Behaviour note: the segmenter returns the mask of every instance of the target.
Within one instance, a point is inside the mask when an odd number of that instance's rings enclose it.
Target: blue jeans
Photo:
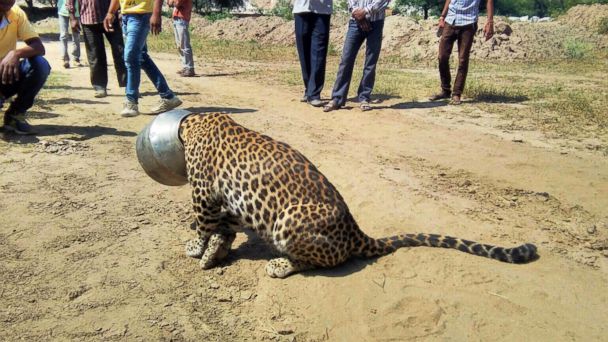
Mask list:
[[[70,19],[68,16],[58,15],[60,31],[61,53],[63,62],[69,61],[68,48],[68,38],[69,30],[71,30],[69,21]],[[73,43],[72,56],[74,61],[79,62],[81,54],[80,51],[80,31],[73,32],[73,29],[71,35]]]
[[[346,103],[356,57],[359,50],[364,41],[367,41],[363,74],[358,90],[358,101],[370,101],[371,95],[375,81],[376,67],[381,50],[382,36],[384,20],[380,20],[371,22],[371,29],[368,33],[360,29],[354,20],[350,20],[339,67],[336,79],[332,93],[332,98],[338,105],[342,106]]]
[[[36,56],[30,58],[21,60],[19,68],[20,73],[18,81],[12,84],[0,84],[0,93],[6,100],[16,94],[16,97],[13,101],[10,108],[11,112],[18,114],[24,113],[33,105],[35,98],[43,86],[51,70],[50,66],[46,59],[41,56]]]
[[[320,95],[323,88],[325,79],[326,59],[328,49],[330,29],[330,15],[324,15],[311,13],[294,14],[295,24],[296,45],[301,66],[302,77],[305,88],[305,95],[309,100],[320,99]]]
[[[189,23],[190,22],[178,17],[174,17],[173,20],[175,41],[180,55],[183,68],[185,69],[194,70],[194,63],[192,50],[190,41],[189,28]]]
[[[127,72],[126,97],[131,102],[138,103],[139,91],[139,87],[141,80],[141,69],[143,69],[159,93],[160,97],[166,99],[170,99],[175,96],[169,87],[164,77],[150,57],[147,52],[146,39],[150,29],[150,20],[151,14],[124,14],[122,18],[122,27],[124,38],[124,59]]]

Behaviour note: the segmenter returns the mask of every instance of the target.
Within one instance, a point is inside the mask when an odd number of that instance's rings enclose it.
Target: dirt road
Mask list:
[[[42,103],[31,111],[32,122],[42,133],[34,139],[6,135],[0,143],[0,283],[0,340],[69,340],[336,341],[467,340],[589,341],[606,339],[608,329],[608,159],[597,152],[573,149],[548,142],[537,132],[513,132],[494,129],[483,123],[491,117],[468,104],[456,108],[394,99],[381,103],[382,109],[364,113],[355,108],[327,114],[298,102],[299,92],[239,78],[229,66],[203,64],[203,78],[174,78],[178,63],[175,55],[158,55],[154,58],[188,108],[196,112],[229,111],[238,122],[293,145],[311,159],[340,190],[362,228],[375,238],[401,232],[435,232],[507,246],[527,242],[538,244],[540,259],[527,265],[510,265],[450,250],[423,248],[404,249],[375,260],[354,260],[336,269],[308,272],[280,280],[268,278],[263,269],[270,255],[262,242],[239,235],[231,257],[219,268],[205,272],[184,254],[184,242],[192,237],[188,187],[164,187],[147,177],[136,160],[134,145],[137,133],[152,117],[121,118],[118,114],[124,96],[112,77],[109,98],[93,99],[86,67],[62,70],[56,43],[47,43],[48,57],[61,81],[49,84]],[[144,111],[157,100],[146,80],[141,106]]]

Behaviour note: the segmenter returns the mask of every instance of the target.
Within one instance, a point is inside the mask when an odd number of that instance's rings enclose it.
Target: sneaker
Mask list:
[[[324,102],[319,99],[312,99],[308,101],[308,105],[309,104],[314,107],[319,107],[323,106]]]
[[[179,74],[183,77],[194,77],[195,75],[194,69],[183,69],[183,71]]]
[[[25,114],[16,114],[18,115],[5,114],[4,119],[4,129],[7,131],[11,131],[21,135],[31,135],[37,133],[29,123],[25,119]]]
[[[63,67],[67,69],[70,68],[70,64],[69,61],[64,61],[63,63]]]
[[[103,98],[107,96],[107,90],[104,88],[96,88],[95,90],[94,97],[97,98]]]
[[[139,115],[138,106],[138,104],[128,100],[124,103],[124,107],[123,109],[120,113],[121,116],[126,117],[133,117]]]
[[[307,103],[309,99],[308,96],[304,95],[300,100],[300,102],[306,103],[306,101]]]
[[[151,110],[151,114],[159,114],[173,109],[181,105],[182,101],[176,96],[173,97],[169,99],[161,99],[158,105]]]
[[[184,68],[181,69],[176,72],[176,73],[181,76],[186,69]]]
[[[429,97],[429,101],[436,101],[444,99],[449,99],[451,95],[451,93],[446,91],[442,91],[442,92],[433,95]]]

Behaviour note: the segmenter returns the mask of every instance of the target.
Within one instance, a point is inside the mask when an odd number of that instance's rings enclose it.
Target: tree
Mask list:
[[[422,12],[424,19],[428,19],[430,13],[434,13],[436,14],[440,13],[442,9],[444,4],[444,0],[396,0],[394,7],[397,13],[410,14],[413,12]]]
[[[227,9],[231,9],[243,6],[245,2],[244,0],[193,0],[193,7],[197,13],[206,13],[214,11],[222,11]]]

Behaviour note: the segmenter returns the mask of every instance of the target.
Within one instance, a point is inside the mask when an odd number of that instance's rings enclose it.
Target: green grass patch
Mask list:
[[[271,45],[263,45],[256,41],[243,41],[215,40],[193,35],[191,41],[193,52],[195,56],[202,56],[206,59],[214,61],[233,60],[238,61],[261,62],[285,61],[297,59],[297,54],[294,47],[289,46]],[[160,35],[151,37],[147,41],[148,46],[151,51],[162,52],[171,52],[176,51],[175,43],[173,33],[168,31],[163,31]]]
[[[590,43],[584,42],[578,39],[574,38],[568,38],[564,43],[564,51],[567,58],[572,59],[581,59],[585,57],[588,57],[592,50],[592,46]]]

